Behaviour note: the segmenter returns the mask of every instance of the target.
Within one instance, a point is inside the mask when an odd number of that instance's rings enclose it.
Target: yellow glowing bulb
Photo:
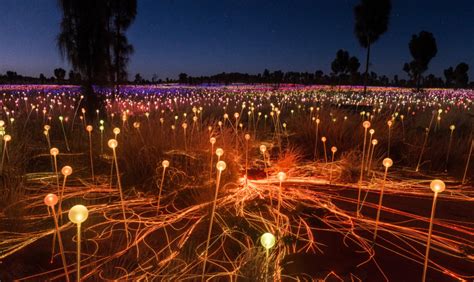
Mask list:
[[[336,153],[337,151],[337,147],[333,146],[332,148],[331,146],[331,152]]]
[[[327,140],[327,138],[323,136],[321,139],[322,142],[326,142]]]
[[[392,166],[393,164],[393,162],[391,158],[387,158],[383,159],[383,163],[382,161],[384,167],[388,168]]]
[[[226,163],[224,161],[220,161],[218,162],[217,162],[216,166],[217,170],[219,170],[221,172],[226,169]]]
[[[213,144],[217,143],[216,142],[216,138],[212,137],[210,139],[210,143]]]
[[[223,155],[224,151],[222,148],[217,148],[215,154],[216,152],[216,155],[220,157],[221,156]]]
[[[85,206],[81,205],[75,205],[70,209],[68,213],[68,217],[70,221],[76,224],[79,224],[85,221],[88,217],[88,210]]]
[[[11,136],[7,134],[8,135],[4,135],[3,139],[6,143],[7,142],[11,141]]]
[[[368,121],[364,121],[363,123],[363,127],[366,129],[370,127],[371,125],[372,124]]]
[[[170,164],[168,160],[164,160],[163,162],[162,160],[162,166],[165,168],[169,167],[169,163]]]
[[[442,180],[436,179],[430,183],[430,187],[433,192],[438,193],[442,192],[446,189],[445,184]]]
[[[108,142],[108,147],[112,149],[115,149],[118,145],[118,144],[117,140],[113,139],[110,139]]]
[[[282,182],[286,180],[286,176],[287,177],[285,172],[279,172],[277,176],[279,181]]]
[[[71,175],[73,170],[72,171],[72,167],[68,166],[64,166],[61,170],[61,172],[64,176],[68,176]]]
[[[377,139],[373,139],[372,141],[372,145],[374,145],[374,146],[378,144],[378,140]]]
[[[272,248],[275,244],[276,243],[276,239],[274,235],[268,232],[267,232],[263,234],[260,239],[260,242],[263,247],[268,250]]]
[[[261,145],[260,148],[259,148],[262,153],[265,153],[267,149],[268,148],[264,145]]]
[[[50,150],[50,154],[54,156],[57,156],[59,154],[59,150],[56,148],[51,148]]]
[[[455,128],[455,125],[452,125],[449,127],[452,132]]]
[[[246,141],[250,140],[250,134],[245,134],[244,136],[245,140],[248,140]]]
[[[94,129],[93,128],[91,125],[87,125],[89,126],[86,126],[86,130],[89,132],[90,132]]]
[[[119,130],[121,129],[117,127],[113,129],[113,133],[116,135],[118,135],[121,131]]]

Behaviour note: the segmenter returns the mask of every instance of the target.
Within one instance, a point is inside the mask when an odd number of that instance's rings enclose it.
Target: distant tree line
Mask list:
[[[195,85],[204,84],[230,84],[234,83],[257,84],[261,83],[278,85],[283,84],[324,85],[362,85],[365,79],[363,73],[359,72],[360,64],[357,58],[349,55],[347,51],[339,50],[331,65],[331,73],[324,73],[321,69],[314,72],[300,72],[292,71],[284,72],[280,70],[272,71],[266,69],[261,73],[253,74],[233,72],[227,73],[225,72],[209,76],[191,76],[185,73],[180,73],[177,79],[158,79],[157,75],[153,75],[151,80],[144,79],[141,74],[137,73],[132,81],[123,81],[124,84],[149,84],[178,83]],[[469,68],[468,64],[462,62],[455,66],[444,70],[444,77],[440,77],[433,74],[422,76],[415,72],[420,70],[412,66],[416,63],[405,63],[403,70],[409,75],[409,79],[400,79],[398,75],[391,77],[380,75],[372,71],[367,75],[367,84],[374,86],[389,86],[434,88],[438,87],[455,88],[474,88],[474,81],[469,82],[468,72]],[[81,85],[82,78],[80,73],[72,71],[67,72],[61,67],[53,70],[54,76],[48,77],[42,74],[37,77],[26,76],[20,75],[13,71],[8,71],[4,74],[0,74],[0,84],[66,84]]]

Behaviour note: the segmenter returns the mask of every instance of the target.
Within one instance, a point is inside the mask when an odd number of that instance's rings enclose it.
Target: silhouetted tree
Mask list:
[[[468,73],[469,69],[469,65],[463,62],[459,64],[458,64],[455,69],[454,72],[454,77],[455,87],[458,88],[462,88],[467,86],[469,81]]]
[[[39,79],[41,83],[45,83],[46,79],[45,75],[42,73],[40,73],[39,78]]]
[[[336,57],[331,65],[331,69],[338,78],[338,83],[347,83],[348,74],[351,74],[353,83],[356,77],[360,64],[359,60],[355,57],[350,57],[348,52],[341,49],[336,53]]]
[[[361,46],[367,49],[366,62],[364,77],[364,93],[366,93],[369,67],[369,62],[371,45],[378,40],[378,39],[388,28],[389,19],[391,8],[391,0],[361,0],[360,4],[359,4],[354,7],[355,21],[355,34]]]
[[[101,109],[101,114],[105,113],[103,98],[93,93],[93,84],[106,84],[111,81],[114,76],[122,77],[125,72],[126,63],[132,50],[126,39],[124,32],[133,20],[136,14],[136,9],[132,10],[137,0],[83,0],[79,1],[71,0],[58,0],[59,5],[62,12],[62,18],[60,26],[60,32],[57,39],[59,50],[62,56],[70,62],[74,70],[81,74],[85,97],[84,101],[88,112],[93,113],[97,109]],[[112,57],[115,62],[116,68],[112,68]],[[96,114],[89,114],[88,118],[95,118]]]
[[[137,73],[135,76],[134,83],[136,84],[140,84],[144,82],[144,80],[140,73]]]
[[[409,64],[405,63],[403,70],[407,72],[413,79],[416,84],[418,91],[420,88],[421,76],[428,68],[429,63],[433,57],[437,54],[437,48],[436,41],[432,33],[426,31],[422,31],[417,35],[413,35],[411,40],[409,43],[409,49],[413,59]]]
[[[444,73],[445,79],[445,86],[447,87],[451,87],[454,80],[454,71],[452,67],[448,67],[450,68],[445,69],[443,73]]]
[[[185,73],[180,73],[179,76],[179,82],[182,83],[187,83],[188,81],[188,75]]]
[[[137,11],[137,0],[110,0],[111,13],[111,17],[113,38],[112,42],[113,48],[113,79],[116,84],[126,81],[127,75],[126,67],[129,60],[129,56],[133,53],[133,46],[129,44],[124,32],[128,29],[136,17]]]
[[[54,69],[54,74],[57,80],[61,81],[64,80],[66,73],[67,72],[63,69],[61,68],[58,68]]]

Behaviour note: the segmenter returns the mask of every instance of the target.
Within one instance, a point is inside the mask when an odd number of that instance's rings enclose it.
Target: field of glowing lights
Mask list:
[[[105,108],[94,112],[83,110],[83,97],[78,86],[26,86],[4,85],[0,87],[0,132],[1,136],[0,193],[0,281],[22,280],[33,281],[115,280],[144,281],[423,281],[449,281],[472,281],[474,277],[474,166],[473,162],[474,90],[430,89],[420,93],[398,88],[370,88],[365,96],[360,87],[238,85],[205,87],[169,86],[123,86],[114,96],[111,88],[96,88],[106,99]]]

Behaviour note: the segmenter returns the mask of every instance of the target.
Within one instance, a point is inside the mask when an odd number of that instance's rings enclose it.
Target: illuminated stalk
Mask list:
[[[129,237],[127,224],[126,220],[125,207],[121,182],[120,174],[119,169],[116,151],[116,148],[118,144],[116,140],[112,139],[108,141],[108,146],[112,149],[113,153],[113,156],[115,164],[117,180],[118,188],[119,186],[119,191],[121,202],[122,211],[124,222],[125,232],[127,240],[127,245],[129,241]]]
[[[88,210],[85,206],[81,205],[75,205],[69,210],[68,214],[69,220],[73,223],[77,225],[77,248],[76,253],[77,257],[76,259],[77,273],[76,277],[78,282],[80,282],[81,278],[80,270],[81,266],[81,223],[83,223],[88,217]]]
[[[367,145],[367,154],[365,162],[365,166],[364,168],[366,171],[368,166],[371,150],[372,143],[373,137],[373,133],[374,135],[375,131],[374,129],[370,129],[369,132],[370,136],[369,141]]]
[[[204,275],[205,275],[207,259],[208,255],[208,251],[212,229],[214,218],[216,206],[219,187],[221,178],[221,174],[224,169],[225,171],[226,165],[227,164],[223,161],[219,161],[216,166],[216,167],[218,171],[217,176],[215,193],[214,198],[211,215],[206,244],[206,247],[204,251],[204,259],[202,272],[201,281],[204,281]]]
[[[327,165],[328,161],[327,154],[326,143],[326,139],[327,141],[326,137],[323,136],[321,139],[321,141],[323,142],[324,156],[325,162]]]
[[[162,163],[163,170],[162,175],[159,191],[157,202],[157,212],[159,211],[161,195],[162,193],[162,189],[164,181],[166,169],[169,165],[169,162],[166,160],[165,159]]]
[[[462,182],[462,184],[465,184],[466,183],[466,179],[468,168],[474,145],[474,140],[472,140],[466,164],[463,177]]]
[[[331,149],[332,154],[331,159],[331,163],[330,174],[329,181],[331,185],[332,177],[334,162],[335,154],[337,151],[337,149],[334,145]]]
[[[277,176],[279,181],[278,199],[277,210],[277,229],[279,233],[280,236],[282,236],[282,234],[280,234],[280,221],[281,219],[280,212],[282,201],[282,182],[286,180],[286,174],[283,172],[279,172]]]
[[[247,134],[245,136],[246,143],[245,156],[245,176],[246,182],[247,184],[248,172],[248,149],[250,136],[251,135]]]
[[[389,121],[387,122],[388,126],[388,140],[387,157],[391,156],[390,155],[391,143],[391,135],[392,121]]]
[[[81,223],[78,223],[77,226],[77,248],[76,252],[77,268],[77,281],[80,282],[81,280],[80,266],[81,264]]]
[[[70,151],[70,149],[67,137],[64,126],[63,122],[63,118],[62,116],[58,117],[60,118],[60,122],[63,135],[65,140],[65,144],[68,152]]]
[[[356,211],[358,217],[359,215],[359,211],[361,192],[363,177],[364,159],[365,155],[365,151],[367,139],[367,130],[370,126],[370,122],[369,121],[365,121],[363,122],[364,132],[363,151],[362,155],[360,171],[360,175],[358,187],[358,195],[357,209]]]
[[[417,165],[415,171],[418,172],[420,167],[421,162],[425,147],[426,146],[429,134],[432,124],[434,117],[435,113],[434,111],[428,128],[425,129],[426,134],[425,135],[424,141],[422,147],[419,157]]]
[[[216,139],[212,137],[210,139],[211,147],[210,156],[211,154],[210,159],[210,175],[209,179],[211,182],[213,167],[213,161],[214,149],[214,145],[216,141]]]
[[[369,151],[370,156],[369,161],[367,168],[367,174],[368,176],[371,170],[373,157],[375,149],[375,147],[378,143],[378,141],[377,139],[373,139],[372,142],[372,147],[370,153]]]
[[[55,224],[56,232],[58,239],[59,246],[61,255],[62,262],[66,277],[66,280],[69,281],[69,276],[67,268],[67,265],[64,252],[64,249],[60,232],[58,222],[57,217],[54,206],[51,207],[51,208],[53,215],[54,222]]]
[[[449,157],[451,148],[453,135],[453,130],[454,132],[455,127],[456,126],[452,125],[450,127],[450,134],[449,141],[448,145],[445,166],[446,164],[445,171],[446,173],[448,169],[448,167]]]
[[[80,106],[81,102],[84,97],[82,94],[80,97],[80,101],[79,99],[78,104],[74,112],[74,115],[72,121],[71,128],[71,132],[73,131],[74,127],[75,120]]]
[[[318,154],[317,147],[319,139],[318,138],[319,126],[320,120],[318,119],[316,119],[316,135],[315,139],[314,154],[313,153],[314,160],[317,160]]]
[[[380,194],[376,217],[374,233],[373,238],[373,242],[374,244],[377,236],[378,226],[378,225],[380,217],[380,214],[382,203],[384,193],[384,189],[386,181],[387,174],[388,172],[388,168],[392,166],[393,165],[393,161],[389,158],[385,158],[383,161],[383,164],[385,168],[385,170],[383,178],[383,182],[382,182]]]
[[[422,282],[426,282],[426,277],[428,262],[430,248],[432,231],[433,225],[433,221],[435,214],[436,205],[436,201],[438,196],[438,193],[443,192],[445,189],[445,185],[443,181],[435,179],[437,180],[433,180],[430,184],[430,187],[434,194],[431,212],[430,221],[427,240],[427,244],[424,263]]]
[[[92,130],[92,126],[88,125],[90,126],[87,126],[88,135],[89,141],[89,153],[90,159],[91,173],[92,181],[93,183],[95,178],[94,171],[93,157],[92,146],[92,138],[91,134]]]
[[[3,150],[2,154],[2,158],[1,162],[0,171],[3,172],[4,163],[7,147],[7,142],[4,142]]]
[[[62,175],[63,173],[64,178],[62,187],[59,200],[59,206],[58,211],[60,214],[62,220],[62,208],[61,210],[62,205],[62,201],[64,193],[66,183],[67,179],[68,176],[71,175],[73,170],[72,169],[70,166],[64,166],[61,170]]]
[[[54,254],[54,250],[56,234],[58,236],[58,240],[61,256],[61,258],[64,270],[66,276],[66,280],[69,281],[69,276],[67,268],[67,264],[66,262],[62,240],[57,219],[57,217],[54,206],[56,205],[58,201],[58,197],[54,194],[47,194],[44,199],[44,202],[48,208],[48,212],[49,212],[49,208],[51,208],[54,221],[55,225],[55,230],[53,240],[53,244],[51,262],[52,264]]]

